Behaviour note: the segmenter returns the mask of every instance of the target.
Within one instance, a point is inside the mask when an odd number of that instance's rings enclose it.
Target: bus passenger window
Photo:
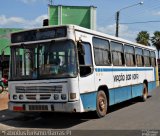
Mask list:
[[[147,50],[143,50],[144,59],[144,63],[146,67],[149,67],[150,65],[150,59],[149,55],[150,57],[150,52]]]
[[[90,44],[88,43],[78,43],[78,54],[79,62],[80,72],[80,76],[86,76],[92,73],[92,66],[93,68],[92,63],[91,48]]]
[[[115,42],[111,42],[111,47],[112,57],[113,65],[117,66],[121,66],[125,64],[124,57],[123,49],[123,45],[120,43]]]
[[[113,64],[114,65],[119,65],[119,57],[117,52],[112,52]]]
[[[135,48],[136,59],[136,63],[138,67],[143,67],[144,65],[143,56],[143,52],[141,48]]]
[[[135,66],[135,52],[134,54],[135,50],[134,52],[134,47],[133,47],[129,45],[125,45],[124,48],[126,60],[126,66]]]
[[[151,64],[154,68],[156,65],[156,57],[155,52],[151,51],[150,54],[151,60]]]
[[[95,64],[99,66],[106,66],[111,65],[110,49],[109,45],[109,41],[107,40],[102,39],[94,37],[93,40],[94,52]]]

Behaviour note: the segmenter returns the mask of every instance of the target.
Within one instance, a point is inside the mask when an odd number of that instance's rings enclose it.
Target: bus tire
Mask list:
[[[143,103],[144,102],[146,101],[148,96],[148,91],[147,86],[144,82],[143,86],[142,99]]]
[[[104,117],[106,115],[108,106],[107,99],[105,92],[103,90],[99,90],[101,91],[98,91],[97,95],[96,106],[96,114],[98,117],[99,118]]]

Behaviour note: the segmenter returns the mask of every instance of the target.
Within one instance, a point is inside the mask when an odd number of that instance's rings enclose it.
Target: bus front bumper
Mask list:
[[[73,101],[75,102],[59,103],[34,103],[28,102],[30,103],[24,102],[9,102],[8,105],[9,110],[20,112],[83,112],[80,101]]]

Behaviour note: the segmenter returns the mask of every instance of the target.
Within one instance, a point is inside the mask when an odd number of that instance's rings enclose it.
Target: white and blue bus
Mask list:
[[[112,36],[84,28],[73,25],[66,25],[64,26],[53,26],[17,32],[11,34],[11,57],[10,66],[9,89],[10,98],[9,105],[10,110],[22,112],[77,112],[96,111],[98,117],[102,117],[106,115],[108,107],[115,104],[140,96],[144,102],[147,99],[148,93],[156,87],[156,57],[155,48],[145,46]]]

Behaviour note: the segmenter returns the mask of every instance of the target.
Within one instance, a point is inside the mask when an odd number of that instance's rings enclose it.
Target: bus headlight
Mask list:
[[[58,100],[59,99],[59,95],[58,94],[54,94],[54,100]]]
[[[70,99],[76,99],[76,93],[70,93]]]
[[[24,96],[23,95],[19,95],[19,99],[22,100],[24,99]]]
[[[17,99],[17,95],[13,95],[13,99],[16,100]]]
[[[66,100],[67,96],[66,98],[66,94],[61,94],[61,98],[62,100]]]

